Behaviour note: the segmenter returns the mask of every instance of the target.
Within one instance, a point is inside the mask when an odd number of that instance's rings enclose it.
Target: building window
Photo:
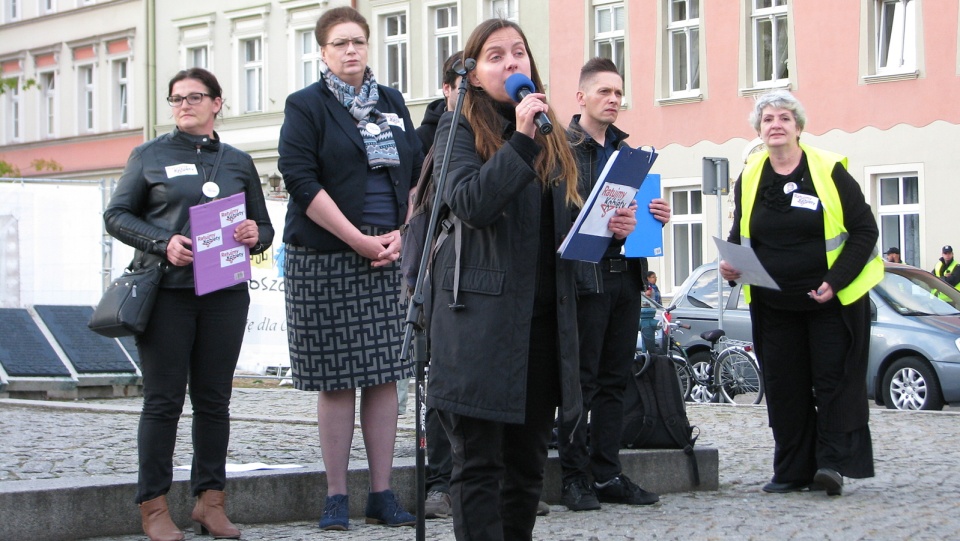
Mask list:
[[[5,22],[13,22],[19,20],[21,15],[21,6],[20,0],[4,0],[4,10]]]
[[[458,10],[456,5],[439,6],[433,10],[434,54],[433,63],[435,67],[433,84],[438,93],[442,87],[443,75],[443,64],[448,57],[459,50],[459,33]]]
[[[876,65],[876,73],[908,71],[915,69],[917,48],[916,23],[916,0],[877,0],[876,13],[876,42],[877,46]]]
[[[595,55],[612,60],[617,67],[619,72],[623,75],[625,66],[624,57],[625,13],[625,6],[621,3],[598,6],[595,9]]]
[[[244,113],[262,112],[263,65],[262,56],[262,41],[260,37],[240,41],[242,69],[244,76],[243,88],[244,94]]]
[[[130,127],[130,82],[128,76],[128,59],[120,59],[113,62],[113,82],[115,110],[114,124],[114,128],[122,129]]]
[[[405,13],[396,13],[383,16],[385,57],[386,61],[386,84],[406,95],[408,88],[408,62],[407,58],[408,42],[407,17]]]
[[[297,54],[300,60],[300,68],[298,75],[297,88],[303,88],[319,80],[321,71],[323,64],[319,46],[317,43],[313,30],[305,30],[297,32]]]
[[[5,139],[9,142],[18,142],[21,138],[21,90],[20,88],[23,82],[22,77],[17,76],[4,78],[10,83],[3,95],[4,101],[4,107],[6,120],[5,125]]]
[[[672,205],[672,213],[670,222],[673,241],[673,252],[674,284],[681,284],[690,274],[693,270],[702,264],[703,242],[703,224],[702,193],[700,189],[685,190],[681,189],[673,191],[671,195]]]
[[[787,0],[753,0],[752,23],[752,30],[754,81],[758,86],[774,84],[789,78]]]
[[[205,69],[208,69],[209,64],[208,53],[208,48],[205,44],[201,46],[189,47],[186,50],[186,67],[197,67]]]
[[[488,0],[483,18],[487,19],[492,18],[501,18],[510,20],[514,22],[519,22],[519,8],[518,4],[519,0]]]
[[[79,123],[79,132],[92,132],[95,128],[95,107],[96,103],[94,66],[82,66],[78,68],[78,85],[79,97],[78,101]]]
[[[700,88],[699,49],[699,14],[700,0],[669,0],[669,21],[668,25],[669,45],[670,89],[671,94],[684,93],[695,91]]]
[[[40,81],[41,103],[40,113],[41,117],[40,122],[42,136],[49,138],[56,136],[56,126],[57,98],[56,94],[57,78],[55,72],[44,72],[39,75]]]
[[[882,251],[892,247],[898,247],[901,251],[901,258],[904,263],[920,267],[920,222],[919,175],[915,172],[900,174],[885,174],[877,176],[877,188],[879,200],[878,210]]]
[[[51,14],[56,12],[56,0],[41,0],[40,5],[41,3],[41,14]]]

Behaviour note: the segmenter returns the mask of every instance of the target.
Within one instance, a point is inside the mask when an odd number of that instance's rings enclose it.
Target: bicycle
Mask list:
[[[660,353],[668,356],[676,366],[679,384],[684,400],[702,403],[727,402],[733,404],[758,404],[763,398],[763,381],[758,362],[752,351],[752,343],[726,338],[722,328],[701,333],[701,337],[711,343],[710,358],[706,361],[691,360],[673,335],[691,327],[679,321],[672,321],[670,313],[676,306],[666,308],[649,299],[645,299],[661,311],[657,316],[657,332],[660,336],[659,342],[653,341]]]
[[[758,404],[763,400],[764,388],[762,373],[751,342],[736,340],[726,337],[723,329],[715,329],[701,334],[701,338],[711,343],[710,357],[714,375],[712,388],[716,390],[723,402],[734,404]]]

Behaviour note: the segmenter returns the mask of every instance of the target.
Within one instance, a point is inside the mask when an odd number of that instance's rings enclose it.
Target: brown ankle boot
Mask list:
[[[184,535],[172,520],[169,512],[165,494],[156,498],[141,503],[139,507],[141,512],[143,530],[148,537],[150,541],[184,541]]]
[[[216,490],[206,490],[200,493],[196,505],[191,514],[191,518],[198,524],[197,532],[201,535],[211,534],[215,539],[240,539],[241,531],[235,527],[225,515],[225,492]]]

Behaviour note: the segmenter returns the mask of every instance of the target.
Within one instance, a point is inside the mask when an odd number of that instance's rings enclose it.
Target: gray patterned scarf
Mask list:
[[[385,115],[375,108],[379,98],[379,90],[372,71],[368,65],[365,71],[362,85],[358,94],[354,87],[344,82],[327,68],[323,76],[328,88],[355,119],[367,152],[368,164],[371,168],[384,167],[395,167],[399,165],[399,156],[390,126]],[[371,116],[376,120],[371,123]]]

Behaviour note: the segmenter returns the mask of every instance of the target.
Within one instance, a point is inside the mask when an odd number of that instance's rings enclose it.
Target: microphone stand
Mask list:
[[[426,438],[425,417],[425,375],[428,358],[426,328],[429,322],[423,321],[423,286],[433,245],[447,172],[452,148],[456,135],[467,85],[466,74],[476,66],[475,60],[468,58],[455,64],[454,69],[461,78],[458,95],[451,126],[437,179],[434,185],[433,201],[427,228],[427,234],[420,259],[420,264],[413,294],[409,303],[405,324],[405,331],[400,360],[406,361],[411,350],[411,342],[415,368],[416,394],[416,494],[417,498],[416,513],[416,541],[425,541],[425,465]]]

